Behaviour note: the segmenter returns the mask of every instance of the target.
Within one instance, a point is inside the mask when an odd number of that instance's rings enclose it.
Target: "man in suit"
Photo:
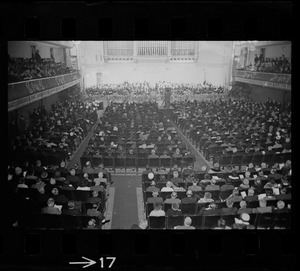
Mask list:
[[[67,179],[72,185],[75,189],[78,187],[80,180],[80,179],[77,175],[76,177],[76,172],[74,168],[73,167],[70,171],[70,175],[66,177],[68,178]]]
[[[252,213],[252,208],[247,208],[247,202],[243,200],[241,202],[240,200],[239,206],[240,204],[240,208],[238,210],[237,214],[247,213],[250,214]]]
[[[158,197],[158,193],[159,195],[158,191],[153,191],[152,193],[152,197],[148,198],[147,201],[148,204],[155,204],[153,203],[157,202],[162,204],[163,203],[163,199],[162,197]]]
[[[149,215],[149,216],[153,216],[157,217],[161,216],[165,216],[165,212],[166,211],[162,210],[162,204],[158,202],[156,202],[152,205],[154,205],[154,210],[151,211]]]
[[[171,206],[171,208],[167,210],[166,215],[167,216],[177,216],[182,215],[182,213],[180,209],[179,208],[179,204],[177,203],[173,203]]]
[[[88,209],[87,212],[87,216],[89,216],[98,217],[101,221],[105,218],[103,214],[99,211],[100,204],[98,203],[93,203],[92,208],[93,209]]]
[[[59,194],[59,190],[55,187],[56,188],[53,188],[51,192],[54,200],[56,201],[54,202],[63,203],[68,202],[69,200],[65,195],[61,194]]]
[[[195,191],[202,191],[202,187],[197,185],[198,183],[198,181],[195,177],[192,181],[192,185],[188,187],[188,190]]]
[[[196,203],[197,201],[198,200],[194,197],[193,196],[193,191],[191,190],[187,190],[186,195],[188,196],[183,198],[182,198],[181,202],[182,204],[191,203]]]
[[[92,193],[92,197],[87,201],[90,203],[99,203],[101,202],[101,198],[98,197],[99,194],[98,191],[93,191]]]
[[[47,206],[42,208],[41,211],[42,214],[51,214],[60,215],[61,213],[61,211],[57,208],[53,206],[55,206],[55,202],[53,198],[49,198],[47,202]]]
[[[178,183],[182,183],[183,181],[183,179],[179,177],[179,175],[178,171],[173,171],[173,179],[172,177],[171,181],[173,184],[178,185]]]
[[[213,179],[211,180],[211,184],[210,184],[205,187],[205,191],[220,190],[220,186],[218,185],[216,185],[216,181],[217,180]]]
[[[156,186],[156,182],[153,180],[152,180],[149,187],[147,187],[146,192],[151,192],[155,191],[159,192],[161,190],[157,187]]]
[[[68,204],[68,209],[66,209],[62,210],[62,214],[65,215],[71,215],[75,216],[77,215],[81,215],[81,211],[79,209],[75,208],[75,202],[73,201],[69,201]]]
[[[226,201],[226,205],[227,207],[221,209],[221,214],[226,215],[235,215],[237,213],[238,209],[235,207],[233,207],[234,202],[233,202],[231,198],[227,198]]]
[[[177,192],[173,191],[171,194],[171,198],[168,198],[163,202],[169,204],[175,203],[179,203],[177,204],[181,203],[181,200],[177,198]]]

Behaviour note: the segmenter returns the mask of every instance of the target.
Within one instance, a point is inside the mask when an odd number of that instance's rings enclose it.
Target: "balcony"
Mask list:
[[[241,82],[268,87],[281,89],[286,90],[291,90],[291,75],[289,74],[268,73],[260,72],[244,71],[240,70],[236,70],[234,74],[235,78],[235,81]]]
[[[8,84],[8,111],[11,111],[31,103],[34,102],[70,87],[80,82],[80,73],[77,71],[72,73],[50,77],[39,79],[30,80],[13,83]]]

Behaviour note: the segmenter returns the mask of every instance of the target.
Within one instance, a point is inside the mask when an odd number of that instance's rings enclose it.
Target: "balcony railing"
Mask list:
[[[171,55],[174,56],[179,56],[177,55],[184,56],[194,56],[195,54],[195,50],[193,49],[171,49]]]
[[[278,88],[280,89],[291,90],[291,76],[292,75],[288,74],[268,73],[247,71],[236,70],[234,74],[236,82],[237,81],[242,82],[259,85],[267,87]]]
[[[79,83],[80,77],[80,73],[77,71],[72,73],[50,77],[40,79],[36,79],[24,81],[13,83],[8,84],[8,110],[10,111],[43,98],[51,95],[57,92],[59,92],[76,84]]]

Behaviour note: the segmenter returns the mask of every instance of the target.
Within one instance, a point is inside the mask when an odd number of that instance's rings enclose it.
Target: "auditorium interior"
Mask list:
[[[236,230],[240,229],[257,230],[279,230],[292,228],[291,80],[291,41],[213,41],[155,40],[73,41],[40,41],[9,41],[7,45],[8,73],[7,77],[8,113],[8,178],[4,183],[10,203],[9,215],[5,219],[6,226],[10,228],[50,230],[56,229],[95,230],[185,230]]]

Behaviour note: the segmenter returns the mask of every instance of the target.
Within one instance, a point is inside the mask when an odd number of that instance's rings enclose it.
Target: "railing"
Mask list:
[[[242,82],[259,85],[267,87],[278,88],[280,89],[291,90],[291,75],[289,74],[268,73],[260,72],[244,71],[240,70],[236,70],[234,74],[236,82],[237,81]]]
[[[195,54],[195,50],[193,49],[171,49],[171,55],[174,56],[180,55],[181,57],[181,55],[188,56],[194,56]]]
[[[74,85],[79,83],[80,77],[80,73],[77,71],[72,73],[50,77],[40,79],[36,79],[24,81],[13,83],[8,84],[8,107],[9,111],[20,107],[48,96],[61,91]]]

